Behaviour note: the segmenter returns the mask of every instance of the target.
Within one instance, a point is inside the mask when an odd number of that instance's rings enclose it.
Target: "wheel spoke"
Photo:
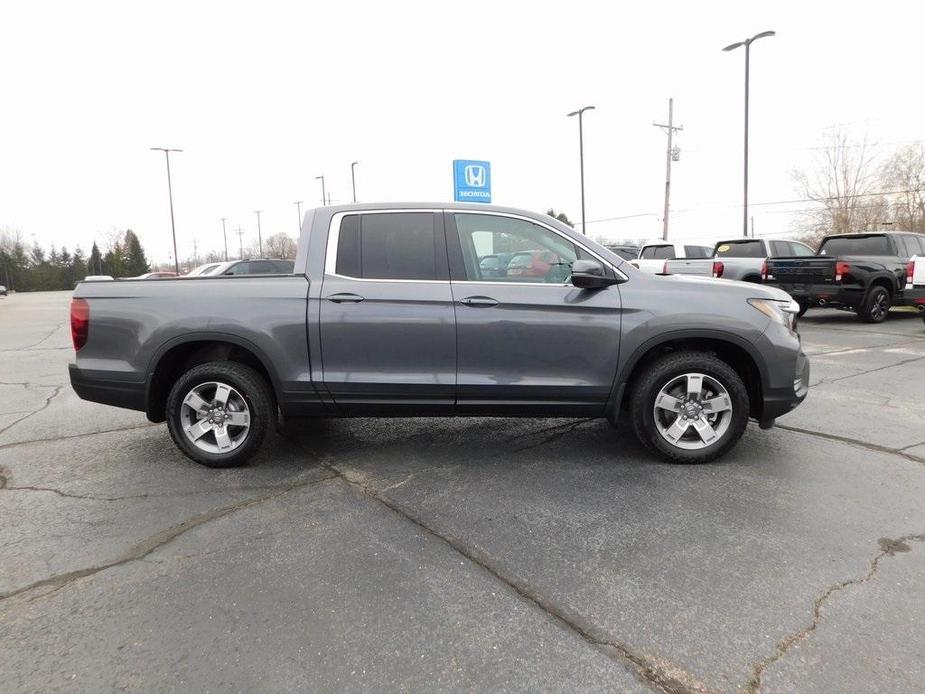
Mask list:
[[[187,435],[194,441],[198,440],[209,431],[213,429],[207,420],[201,420],[185,428]]]
[[[705,418],[700,418],[692,422],[695,429],[704,443],[709,444],[716,440],[717,435],[715,430]]]
[[[669,440],[676,441],[682,436],[691,424],[690,420],[685,420],[679,415],[674,422],[669,428],[665,430],[665,435]]]
[[[676,412],[680,411],[682,405],[681,400],[663,392],[656,398],[655,407],[666,410]]]
[[[249,417],[247,412],[227,411],[228,418],[226,422],[227,425],[241,426],[247,426],[249,423]]]
[[[702,389],[703,381],[703,376],[700,374],[689,374],[686,376],[687,380],[687,392],[688,396],[699,398]]]
[[[726,395],[721,395],[705,400],[701,403],[705,413],[716,413],[724,411],[731,410],[731,403],[729,397]]]
[[[219,450],[222,451],[229,449],[234,445],[229,435],[226,426],[222,426],[215,429],[215,437]]]
[[[217,384],[214,400],[219,406],[226,407],[231,390],[227,385],[221,384]]]
[[[184,400],[184,404],[194,410],[197,414],[197,416],[201,418],[205,416],[205,412],[209,406],[205,400],[194,391],[188,394]]]

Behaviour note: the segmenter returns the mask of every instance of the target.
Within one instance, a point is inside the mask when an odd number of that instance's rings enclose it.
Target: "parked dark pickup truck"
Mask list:
[[[293,274],[179,278],[147,282],[83,282],[75,292],[70,316],[77,360],[69,366],[73,389],[84,399],[145,411],[152,422],[166,421],[173,440],[188,457],[208,466],[225,467],[245,463],[280,418],[351,416],[576,416],[617,418],[625,410],[640,441],[669,460],[701,463],[723,454],[738,441],[750,416],[766,428],[805,399],[810,369],[793,322],[798,306],[782,291],[753,284],[649,275],[551,217],[505,208],[468,204],[380,204],[320,207],[305,214]],[[507,253],[550,256],[545,272],[523,272],[519,266],[484,274],[482,259]]]
[[[763,271],[763,282],[783,289],[801,305],[801,314],[813,306],[838,308],[856,311],[863,322],[878,323],[885,319],[891,306],[918,305],[916,299],[924,295],[906,284],[907,267],[912,256],[925,254],[925,235],[902,232],[874,232],[826,236],[814,257],[769,258]]]

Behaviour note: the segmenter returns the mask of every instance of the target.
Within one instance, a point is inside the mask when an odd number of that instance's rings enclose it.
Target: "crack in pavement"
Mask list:
[[[31,486],[9,486],[10,476],[0,475],[0,491],[44,492],[54,494],[64,498],[105,502],[114,502],[128,500],[138,500],[152,498],[174,498],[206,495],[211,494],[223,494],[272,489],[276,489],[279,485],[268,484],[264,485],[253,485],[234,488],[214,489],[203,489],[195,491],[179,492],[172,493],[168,492],[144,493],[109,497],[71,493],[53,487]]]
[[[822,379],[816,384],[818,385],[834,383],[848,379],[866,375],[884,370],[901,366],[919,361],[925,360],[925,356],[920,356],[886,365],[835,378],[827,379]]]
[[[848,437],[812,430],[777,423],[775,426],[785,430],[809,435],[853,445],[877,452],[885,453],[899,456],[913,462],[925,464],[925,458],[914,455],[904,452],[907,447],[900,449],[893,448]]]
[[[320,465],[368,498],[372,499],[420,529],[428,535],[440,541],[505,585],[524,600],[541,610],[556,623],[598,649],[612,660],[628,668],[643,683],[669,694],[700,694],[713,691],[677,665],[659,657],[651,657],[635,652],[625,643],[612,638],[596,626],[584,623],[584,619],[557,606],[548,598],[522,580],[505,574],[503,570],[492,565],[490,557],[478,548],[466,544],[460,539],[442,533],[386,497],[369,485],[367,478],[360,474],[343,471],[331,463],[322,461]],[[572,422],[572,427],[583,422]]]
[[[111,433],[151,428],[161,426],[162,423],[147,423],[98,431],[50,437],[0,444],[0,450],[22,446],[41,443],[56,442],[76,438],[82,438]]]
[[[36,342],[30,345],[23,347],[21,347],[13,351],[22,351],[34,349],[53,336],[57,332],[68,325],[68,322],[65,322],[56,326],[52,331]]]
[[[50,587],[50,591],[34,598],[45,597],[52,594],[76,581],[126,563],[142,560],[185,533],[213,521],[304,487],[308,487],[334,479],[337,476],[332,474],[319,478],[297,481],[274,489],[269,493],[205,511],[195,515],[182,522],[154,534],[131,547],[115,559],[96,566],[87,567],[41,579],[22,587],[0,594],[0,602],[39,588]]]
[[[596,421],[596,418],[585,418],[563,424],[549,427],[531,433],[534,435],[550,432],[554,432],[545,436],[539,441],[507,451],[502,452],[496,455],[504,455],[510,453],[515,453],[524,451],[557,441],[584,424]]]
[[[55,386],[52,394],[46,398],[45,403],[35,410],[30,412],[15,420],[7,426],[0,429],[0,434],[3,434],[17,424],[45,410],[51,403],[53,399],[60,395],[64,388],[64,386]]]
[[[881,551],[870,560],[867,572],[860,577],[841,581],[829,586],[814,600],[811,623],[800,630],[783,638],[778,642],[774,654],[755,664],[751,677],[745,686],[745,691],[749,694],[758,694],[761,689],[763,675],[766,669],[782,658],[796,645],[808,637],[818,626],[822,618],[822,607],[836,593],[848,587],[863,584],[871,580],[878,572],[881,560],[896,553],[911,551],[910,542],[925,542],[925,534],[909,534],[896,539],[880,538],[878,542]]]

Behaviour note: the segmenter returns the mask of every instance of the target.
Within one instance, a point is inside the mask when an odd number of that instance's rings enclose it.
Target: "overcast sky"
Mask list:
[[[334,202],[350,201],[350,162],[357,159],[357,194],[360,201],[452,200],[451,160],[458,158],[488,159],[492,164],[494,203],[537,210],[562,209],[576,222],[580,216],[577,121],[565,113],[591,103],[598,109],[585,115],[587,220],[643,216],[588,224],[590,236],[651,237],[661,234],[665,135],[650,123],[667,118],[667,99],[673,95],[682,153],[673,170],[671,234],[679,238],[709,240],[741,231],[743,52],[723,53],[721,47],[769,28],[779,33],[752,45],[751,200],[755,203],[794,199],[790,170],[806,165],[825,128],[842,123],[859,139],[867,132],[882,153],[924,136],[921,33],[925,4],[822,2],[494,2],[158,3],[85,2],[4,2],[0,17],[0,228],[19,229],[28,242],[84,247],[124,228],[134,228],[154,260],[170,258],[170,228],[164,157],[148,147],[169,146],[186,150],[171,159],[179,255],[222,247],[221,217],[228,217],[230,249],[237,249],[236,227],[256,235],[255,209],[262,209],[263,233],[297,232],[296,200],[312,206],[322,203],[318,175],[324,174]],[[788,232],[795,204],[754,207],[757,233]]]

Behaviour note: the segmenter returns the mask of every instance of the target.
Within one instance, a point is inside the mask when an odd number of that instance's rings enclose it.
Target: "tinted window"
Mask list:
[[[815,255],[815,251],[810,247],[804,244],[797,242],[791,242],[788,244],[790,247],[790,251],[793,256],[811,256]]]
[[[336,267],[335,272],[340,275],[351,277],[362,277],[360,266],[360,242],[359,238],[360,222],[359,215],[350,215],[342,219],[338,240]]]
[[[643,248],[640,254],[640,259],[673,259],[675,256],[673,245],[659,245],[655,246],[647,246]]]
[[[289,260],[279,260],[274,262],[275,272],[279,274],[291,274],[294,269],[294,262]]]
[[[889,256],[894,254],[888,238],[884,235],[871,235],[867,236],[852,236],[832,237],[825,239],[820,247],[819,255],[836,256],[849,256],[853,255],[864,256]]]
[[[249,269],[250,263],[246,261],[244,262],[240,262],[233,265],[227,270],[226,270],[224,274],[229,274],[238,275],[249,274]]]
[[[277,272],[276,263],[269,261],[250,261],[248,274],[272,274]]]
[[[918,243],[919,249],[918,255],[925,256],[925,235],[917,235],[914,237]]]
[[[627,260],[636,259],[639,253],[639,248],[629,247],[607,246],[607,248],[620,257]]]
[[[760,258],[765,256],[764,244],[759,240],[744,240],[742,241],[729,241],[717,244],[715,251],[716,257]]]
[[[688,258],[710,258],[713,254],[713,250],[711,247],[701,246],[689,246],[685,245],[685,256]]]
[[[901,255],[907,258],[920,254],[920,250],[918,240],[912,236],[897,236],[895,239],[899,248]]]
[[[559,234],[537,224],[519,219],[481,214],[460,214],[454,215],[466,272],[466,279],[472,281],[491,281],[529,283],[566,283],[570,275],[572,263],[580,256],[579,249],[570,241]]]
[[[369,279],[412,279],[431,280],[436,279],[436,252],[434,230],[434,215],[430,213],[384,213],[346,216],[342,221],[338,241],[336,273],[345,276]]]

